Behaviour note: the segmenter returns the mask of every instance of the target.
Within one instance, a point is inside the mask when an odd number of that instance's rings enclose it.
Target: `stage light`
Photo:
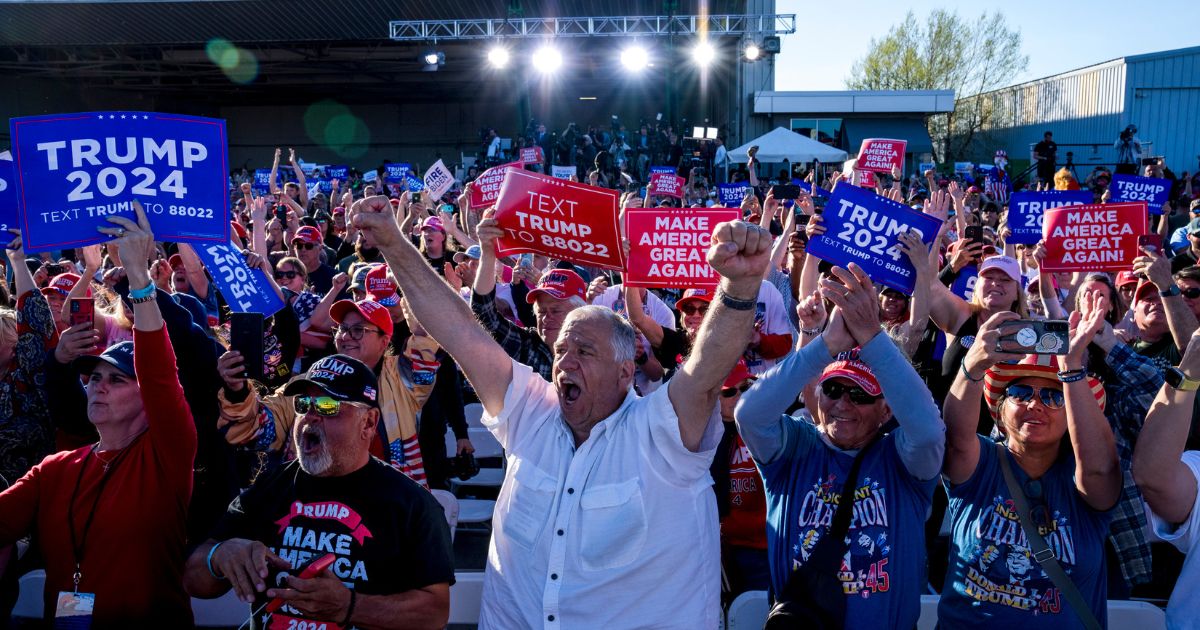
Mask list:
[[[445,64],[445,56],[443,52],[434,51],[430,50],[422,54],[419,60],[422,64],[422,71],[427,72],[435,72]]]
[[[507,66],[510,60],[510,54],[507,48],[497,45],[488,50],[487,58],[490,65],[495,68],[503,68]]]
[[[747,61],[757,61],[762,55],[762,50],[756,43],[750,42],[743,48],[743,55]]]
[[[424,55],[424,60],[426,65],[434,65],[438,64],[439,59],[438,54],[434,52],[431,52]]]
[[[562,55],[557,49],[550,45],[546,45],[541,47],[534,52],[531,60],[535,69],[544,74],[552,73],[561,67],[563,63],[563,59]]]
[[[716,56],[716,52],[712,45],[706,41],[700,41],[692,48],[692,56],[694,61],[702,67],[706,67],[713,62]]]
[[[637,45],[633,45],[624,49],[621,53],[620,60],[623,66],[630,71],[637,72],[642,70],[649,65],[649,54],[645,48]]]

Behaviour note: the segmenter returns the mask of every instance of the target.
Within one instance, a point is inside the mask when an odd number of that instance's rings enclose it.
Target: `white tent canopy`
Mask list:
[[[732,163],[748,163],[747,151],[756,144],[759,148],[756,158],[761,163],[799,162],[810,162],[815,159],[823,163],[838,163],[847,160],[849,156],[846,152],[813,140],[782,127],[777,128],[729,152]]]

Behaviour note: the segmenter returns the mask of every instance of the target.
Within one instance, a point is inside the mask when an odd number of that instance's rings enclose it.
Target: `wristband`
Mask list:
[[[140,304],[150,302],[156,299],[154,295],[148,295],[150,296],[131,298],[128,301],[132,304]]]
[[[965,357],[960,363],[960,370],[963,375],[969,382],[976,383],[983,381],[985,377],[983,375],[977,379],[976,378],[972,378],[969,372],[965,366]]]
[[[132,300],[137,300],[137,299],[150,297],[154,295],[156,288],[153,281],[144,288],[135,290],[129,290],[128,297]]]
[[[746,300],[735,298],[729,295],[722,289],[718,288],[717,294],[723,304],[730,309],[742,311],[750,311],[757,309],[757,299]]]
[[[813,336],[820,334],[822,331],[822,326],[816,326],[811,328],[801,328],[800,333],[804,335]]]
[[[1063,383],[1070,383],[1082,380],[1086,377],[1086,370],[1082,368],[1074,370],[1067,370],[1058,372],[1058,378]]]
[[[343,627],[349,628],[352,615],[356,602],[356,590],[350,589],[351,598],[348,607],[346,615],[340,625]]]
[[[227,579],[226,577],[218,575],[213,568],[212,563],[212,559],[215,552],[225,541],[221,541],[216,543],[209,551],[206,558],[206,566],[209,572],[215,579],[223,581]]]

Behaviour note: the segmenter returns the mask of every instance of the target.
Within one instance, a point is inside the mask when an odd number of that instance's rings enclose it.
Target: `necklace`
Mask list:
[[[99,443],[99,442],[93,447],[92,451],[96,458],[102,463],[104,472],[107,473],[111,465],[116,458],[107,460],[100,456]]]

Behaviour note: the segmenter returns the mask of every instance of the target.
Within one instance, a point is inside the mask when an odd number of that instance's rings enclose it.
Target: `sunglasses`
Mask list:
[[[721,390],[721,396],[727,398],[731,398],[739,394],[747,391],[751,387],[751,383],[747,382],[733,388],[725,388]]]
[[[286,279],[290,280],[296,278],[299,274],[297,271],[291,270],[289,271],[276,271],[274,275],[276,280]]]
[[[381,330],[360,325],[350,326],[351,327],[336,326],[332,329],[335,336],[341,334],[348,335],[351,339],[356,341],[361,340],[366,332],[371,332],[379,334],[383,334]]]
[[[302,415],[306,414],[310,411],[315,411],[319,416],[330,417],[337,416],[341,411],[342,405],[353,407],[360,407],[359,404],[346,401],[340,401],[328,396],[295,396],[293,399],[294,410],[297,415]]]
[[[316,248],[318,244],[312,243],[296,243],[296,249],[311,250]]]
[[[821,388],[824,395],[830,399],[835,401],[841,399],[844,394],[848,394],[851,402],[857,405],[867,405],[872,404],[879,400],[883,395],[875,396],[869,394],[860,387],[856,385],[852,386],[832,381],[826,381],[821,384]]]
[[[1193,287],[1191,288],[1181,289],[1181,295],[1188,299],[1193,299],[1200,298],[1200,288]]]
[[[708,305],[685,304],[680,309],[682,313],[689,316],[697,314],[706,314],[708,309]]]
[[[1065,401],[1062,389],[1042,388],[1035,388],[1029,385],[1021,384],[1011,384],[1004,390],[1007,398],[1021,404],[1029,404],[1036,396],[1042,405],[1050,409],[1062,409]]]

